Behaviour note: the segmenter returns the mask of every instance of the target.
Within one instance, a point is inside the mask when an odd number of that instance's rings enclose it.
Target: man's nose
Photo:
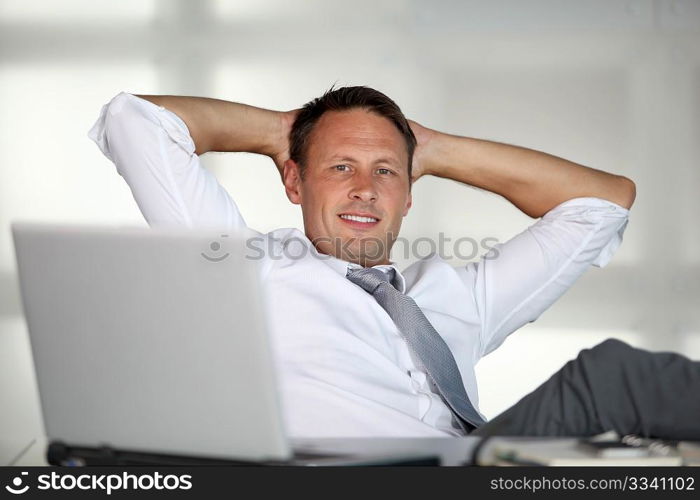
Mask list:
[[[358,175],[353,181],[353,185],[350,193],[350,197],[355,200],[366,202],[372,202],[377,200],[377,191],[371,176],[363,175]]]

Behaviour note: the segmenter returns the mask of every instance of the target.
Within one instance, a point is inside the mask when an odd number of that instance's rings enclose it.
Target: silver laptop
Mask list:
[[[331,441],[333,450],[316,441],[306,440],[293,451],[284,429],[266,321],[264,294],[259,278],[259,262],[247,256],[244,236],[220,230],[107,227],[13,223],[12,227],[24,310],[28,326],[41,403],[50,463],[72,463],[61,456],[88,458],[87,465],[106,463],[200,463],[205,460],[258,461],[312,465],[437,465],[436,453],[425,451],[422,442],[405,448],[406,442],[393,451],[378,443],[373,452],[359,452],[352,442],[348,451],[340,450],[349,443]]]
[[[216,230],[121,228],[14,223],[12,227],[25,314],[29,330],[47,439],[76,445],[224,459],[285,460],[292,455],[283,427],[256,261],[246,258],[243,237]]]

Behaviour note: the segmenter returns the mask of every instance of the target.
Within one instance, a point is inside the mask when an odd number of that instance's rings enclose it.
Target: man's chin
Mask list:
[[[377,265],[388,261],[386,255],[385,246],[381,240],[364,238],[359,240],[347,240],[347,244],[343,246],[341,254],[343,260],[355,263],[365,267]]]
[[[321,237],[312,239],[312,242],[319,252],[330,255],[343,260],[361,265],[365,267],[388,263],[388,252],[386,251],[389,242],[393,242],[389,234],[383,233],[378,236],[369,235],[348,234],[344,231],[336,236],[330,237]]]

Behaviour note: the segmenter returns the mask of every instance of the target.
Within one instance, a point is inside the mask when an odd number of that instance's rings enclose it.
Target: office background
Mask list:
[[[392,96],[410,118],[442,131],[526,146],[634,179],[638,193],[622,246],[606,269],[592,269],[539,320],[523,328],[477,366],[482,411],[490,417],[508,407],[583,349],[612,336],[652,350],[677,350],[700,360],[700,0],[373,1],[201,0],[0,0],[0,400],[0,439],[39,435],[41,419],[9,228],[11,220],[145,225],[126,184],[86,135],[103,104],[120,91],[211,96],[276,109],[293,109],[334,85],[370,85]],[[498,196],[439,178],[423,178],[414,186],[414,206],[403,224],[402,236],[412,243],[420,237],[504,241],[535,222]],[[202,160],[234,197],[250,226],[261,231],[302,224],[300,209],[287,201],[271,160],[247,154],[208,154]],[[392,255],[403,266],[428,252],[430,244],[417,244],[412,255]],[[455,266],[477,258],[469,245],[460,247],[462,259],[446,246]]]

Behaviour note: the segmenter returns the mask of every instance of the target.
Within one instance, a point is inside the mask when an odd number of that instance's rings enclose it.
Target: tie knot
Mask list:
[[[348,269],[346,276],[349,280],[365,289],[368,293],[373,294],[377,287],[382,283],[391,283],[395,270],[391,268],[388,274],[378,269],[372,268],[363,268],[355,270]]]

